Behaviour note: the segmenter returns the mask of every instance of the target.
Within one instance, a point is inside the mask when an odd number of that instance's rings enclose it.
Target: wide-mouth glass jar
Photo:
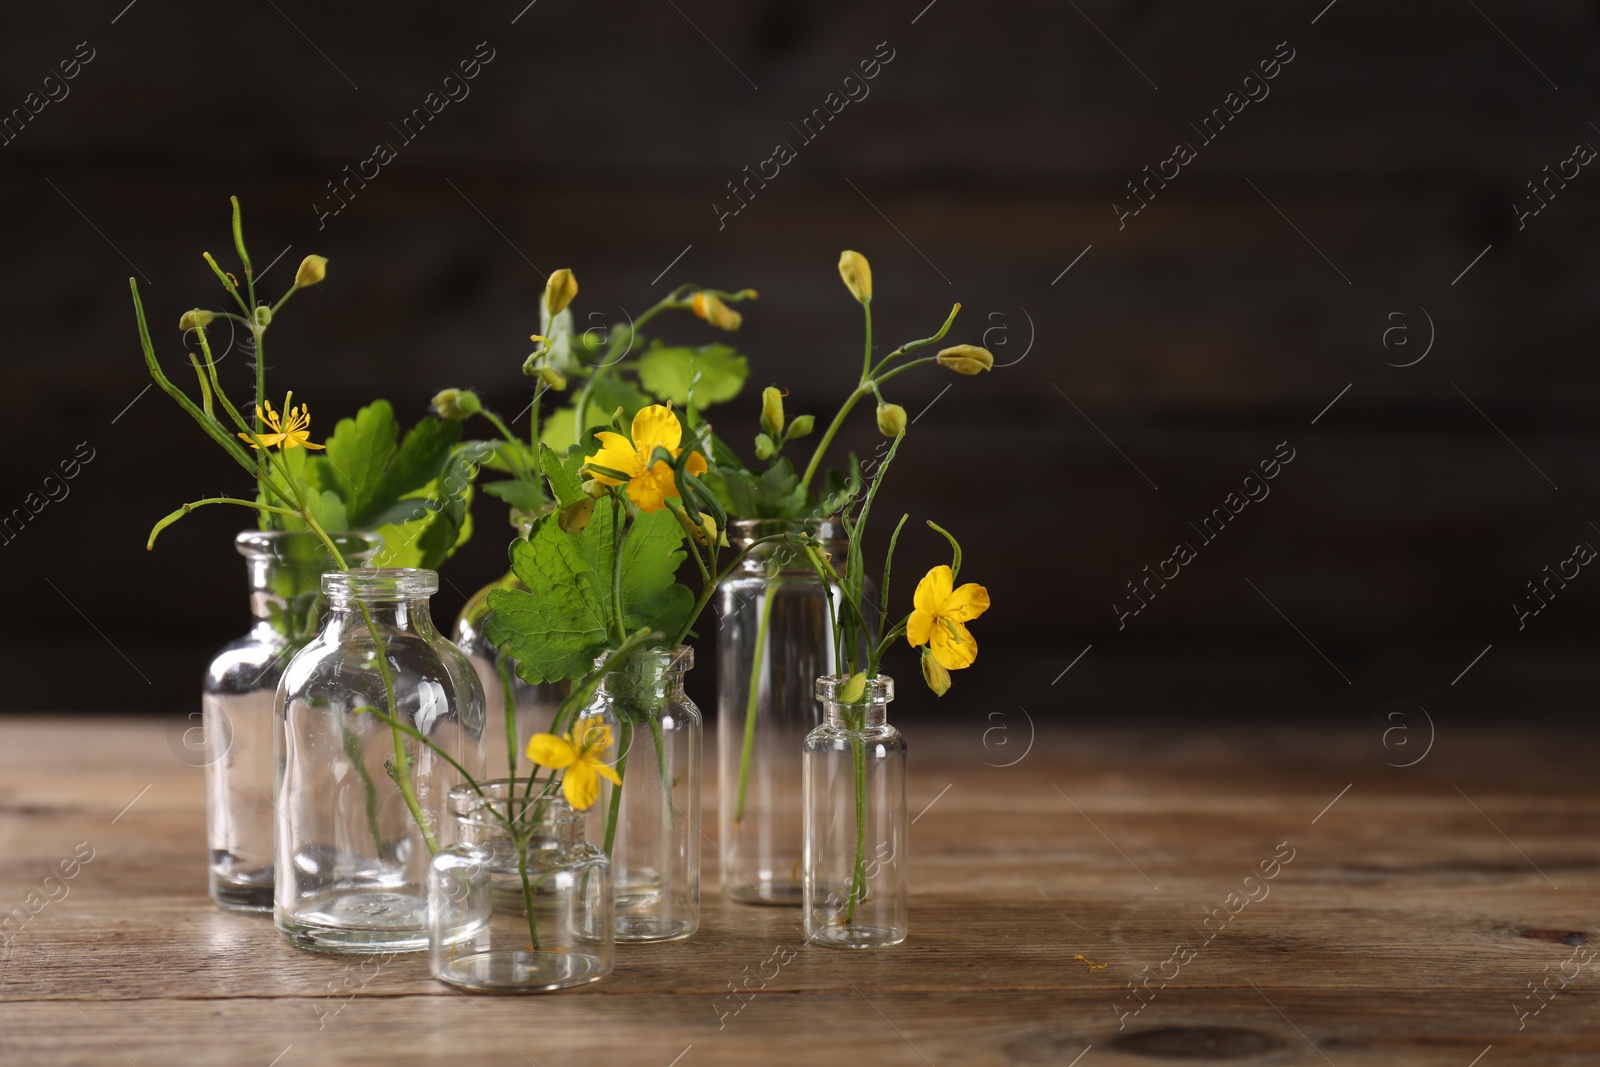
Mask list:
[[[466,989],[503,992],[549,991],[594,982],[611,972],[614,956],[612,881],[609,861],[600,849],[584,841],[585,816],[560,797],[520,778],[482,782],[481,792],[466,784],[451,791],[451,810],[458,826],[457,843],[441,850],[433,859],[429,879],[430,969],[436,979]]]

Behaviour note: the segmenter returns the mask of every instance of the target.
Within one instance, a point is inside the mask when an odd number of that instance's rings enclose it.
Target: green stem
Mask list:
[[[768,584],[760,615],[751,667],[741,757],[738,789],[733,822],[736,827],[741,823],[745,812],[747,791],[758,711],[761,676],[772,612],[781,580],[773,578]]]
[[[503,653],[498,653],[496,659],[496,667],[503,689],[503,704],[508,752],[509,776],[511,783],[510,792],[514,792],[514,785],[517,774],[519,752],[514,683],[509,666],[509,657]],[[511,815],[510,801],[508,797],[508,819]]]
[[[624,621],[624,604],[622,592],[623,550],[627,532],[622,513],[622,508],[617,492],[611,492],[612,503],[612,538],[613,560],[612,590],[614,633],[619,643],[625,638]]]
[[[845,920],[846,926],[853,921],[857,904],[864,900],[866,891],[865,860],[866,807],[865,762],[864,742],[858,735],[851,738],[855,777],[855,798],[857,833],[855,858],[851,891]]]
[[[808,489],[819,467],[826,452],[844,421],[857,402],[871,392],[870,383],[864,380],[847,399],[818,443],[800,484],[803,490]]]
[[[530,949],[538,951],[540,946],[532,894],[527,871],[527,860],[528,840],[520,835],[513,836],[514,846],[517,850],[518,868],[523,894],[525,911],[531,940]]]
[[[393,677],[387,658],[386,649],[367,603],[357,600],[358,607],[375,645],[377,665],[383,682],[386,701],[389,709],[394,758],[391,776],[398,787],[431,855],[437,854],[439,846],[426,816],[422,810],[411,781],[410,761],[399,725],[397,704]]]
[[[343,749],[346,756],[352,763],[363,782],[366,796],[365,810],[368,826],[373,838],[376,850],[381,854],[383,847],[383,839],[378,817],[379,812],[376,787],[365,765],[364,748],[360,739],[346,728],[341,715],[338,723],[343,737]]]
[[[612,785],[610,789],[611,801],[607,815],[605,836],[603,851],[609,856],[613,856],[614,847],[622,797],[622,785]],[[625,720],[619,724],[621,754],[618,759],[615,768],[619,778],[626,782],[626,770],[632,742],[633,728],[631,723]]]

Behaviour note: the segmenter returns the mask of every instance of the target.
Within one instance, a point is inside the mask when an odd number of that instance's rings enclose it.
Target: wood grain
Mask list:
[[[16,909],[82,841],[95,851],[59,895],[13,931],[0,964],[0,1060],[12,1064],[405,1064],[437,1061],[656,1065],[717,1063],[1072,1064],[1160,1064],[1179,1058],[1210,1062],[1464,1067],[1491,1045],[1481,1064],[1590,1064],[1600,1052],[1600,964],[1585,960],[1586,944],[1600,940],[1600,787],[1573,737],[1452,729],[1409,769],[1370,732],[1085,730],[1041,722],[1031,749],[1000,754],[981,717],[968,728],[912,726],[912,931],[902,947],[858,956],[803,946],[792,910],[734,907],[707,886],[703,932],[687,943],[621,949],[615,975],[582,993],[526,998],[467,997],[431,980],[422,956],[400,957],[378,968],[290,949],[266,921],[223,914],[205,897],[201,771],[176,759],[160,722],[0,720],[0,906]],[[1537,1016],[1527,988],[1575,961]],[[708,790],[703,829],[714,840],[715,788]],[[729,987],[761,972],[750,984],[741,1008]],[[1293,853],[1268,879],[1261,863]],[[1256,900],[1229,904],[1243,885]],[[1180,943],[1194,956],[1172,964]]]

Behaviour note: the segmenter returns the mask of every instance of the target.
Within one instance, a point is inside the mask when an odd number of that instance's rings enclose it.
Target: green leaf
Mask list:
[[[359,411],[354,419],[341,419],[326,442],[326,449],[316,465],[319,487],[336,493],[344,500],[350,522],[359,522],[373,512],[374,495],[389,459],[394,451],[398,428],[391,405],[386,400],[378,400]]]
[[[547,502],[543,493],[537,485],[514,478],[483,484],[483,491],[502,500],[515,509],[529,513],[535,512]]]
[[[564,452],[577,442],[576,421],[576,411],[571,408],[562,408],[549,413],[543,420],[541,426],[541,444],[554,450],[559,453]]]
[[[676,571],[686,556],[683,545],[685,535],[682,527],[669,511],[640,514],[633,523],[624,546],[623,561],[624,631],[631,632],[645,625],[672,637],[683,627],[693,606],[694,596],[687,587],[676,582]],[[605,516],[604,525],[609,526],[610,508],[602,506],[591,523],[591,530]]]
[[[497,647],[507,647],[516,660],[518,675],[531,684],[559,681],[584,675],[607,644],[609,583],[597,572],[581,538],[561,532],[554,515],[547,515],[536,524],[528,539],[514,542],[511,551],[512,569],[528,591],[501,589],[490,592],[491,614],[486,623],[486,632]]]
[[[681,408],[689,408],[692,391],[694,406],[703,408],[732,399],[739,394],[748,375],[748,361],[729,345],[713,344],[697,348],[667,346],[655,341],[638,359],[636,367],[639,380],[644,388],[662,400],[670,401]]]
[[[369,515],[389,506],[394,502],[425,487],[439,476],[461,434],[461,423],[426,416],[408,432],[367,499],[365,509],[351,508],[351,522],[366,522]]]
[[[539,464],[559,504],[563,508],[575,503],[586,495],[581,488],[582,480],[578,473],[583,463],[582,450],[576,450],[564,460],[557,452],[547,446],[540,446]]]
[[[611,418],[618,407],[623,408],[624,426],[643,408],[653,403],[652,399],[633,385],[612,375],[607,375],[593,380],[587,416],[588,425],[585,429],[597,427],[609,429]]]

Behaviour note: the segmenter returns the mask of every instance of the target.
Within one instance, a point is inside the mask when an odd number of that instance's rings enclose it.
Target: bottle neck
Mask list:
[[[317,535],[308,532],[250,531],[236,537],[236,548],[245,557],[250,594],[250,610],[256,622],[251,632],[258,640],[304,642],[316,631],[322,604],[321,577],[338,566]],[[360,533],[339,533],[331,536],[348,566],[359,566],[369,561],[384,544],[376,535]]]
[[[726,531],[734,551],[748,551],[740,563],[740,572],[746,575],[776,575],[787,579],[816,578],[816,570],[803,546],[804,541],[815,543],[833,562],[834,567],[842,573],[848,552],[848,543],[844,538],[842,525],[836,521],[815,519],[797,520],[766,519],[762,520],[735,520]],[[774,540],[788,535],[788,540]]]
[[[327,606],[329,630],[350,628],[364,631],[369,615],[374,626],[390,632],[412,632],[431,637],[437,633],[432,621],[427,598],[390,599],[368,598],[330,598]]]
[[[887,705],[884,701],[870,704],[849,706],[838,703],[824,703],[824,720],[827,725],[840,729],[853,730],[869,729],[887,725]]]

